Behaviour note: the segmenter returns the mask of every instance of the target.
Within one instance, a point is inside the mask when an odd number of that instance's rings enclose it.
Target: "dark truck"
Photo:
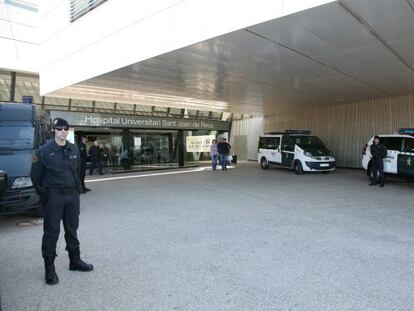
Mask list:
[[[49,116],[45,111],[34,105],[17,103],[0,103],[0,215],[16,213],[26,210],[32,209],[37,216],[42,216],[43,213],[39,198],[35,191],[30,178],[30,174],[32,159],[35,149],[42,145],[49,138],[50,132],[50,120]]]

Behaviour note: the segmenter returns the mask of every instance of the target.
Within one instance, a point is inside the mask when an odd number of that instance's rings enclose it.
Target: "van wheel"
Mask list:
[[[267,162],[266,158],[262,158],[260,164],[261,164],[261,168],[263,169],[267,169],[269,167]]]
[[[296,161],[295,166],[295,172],[298,176],[299,175],[303,174],[303,169],[302,165],[300,161]]]

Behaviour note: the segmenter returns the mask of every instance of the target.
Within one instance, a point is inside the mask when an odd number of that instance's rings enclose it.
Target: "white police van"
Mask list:
[[[405,128],[403,129],[399,129],[398,133],[394,134],[378,135],[380,138],[380,142],[384,145],[387,150],[387,156],[384,160],[384,173],[396,175],[405,178],[410,179],[414,179],[414,128]],[[372,165],[371,160],[372,156],[370,151],[370,147],[373,143],[374,135],[363,148],[362,153],[362,166],[367,172],[367,176],[371,177],[371,169]]]
[[[329,151],[318,137],[311,135],[311,131],[297,130],[287,130],[284,132],[270,133],[263,135],[259,138],[258,155],[258,161],[262,168],[265,169],[272,165],[292,169],[298,174],[305,172],[319,172],[317,171],[329,172],[335,170],[336,165],[336,161],[331,151]]]

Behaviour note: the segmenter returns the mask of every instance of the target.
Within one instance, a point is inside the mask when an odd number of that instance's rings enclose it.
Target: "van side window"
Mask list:
[[[278,137],[261,137],[259,141],[259,148],[264,149],[276,149],[279,147],[280,143],[280,138]]]
[[[294,144],[289,136],[284,136],[282,139],[282,150],[289,151],[294,151]]]
[[[401,151],[402,144],[402,140],[404,140],[400,137],[384,137],[383,143],[386,149],[389,150],[397,151]],[[380,141],[381,143],[381,138]]]
[[[259,144],[259,148],[262,149],[266,149],[267,147],[267,137],[260,137]]]
[[[280,138],[278,137],[271,137],[273,138],[269,138],[268,145],[268,149],[278,149],[280,144]]]
[[[403,147],[402,151],[405,152],[414,152],[414,137],[413,139],[409,138],[405,138],[403,143]]]

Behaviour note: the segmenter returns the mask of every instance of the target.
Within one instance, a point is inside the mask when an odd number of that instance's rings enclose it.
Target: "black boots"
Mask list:
[[[72,271],[82,271],[87,272],[93,270],[93,265],[88,264],[81,260],[80,255],[80,250],[75,250],[73,251],[69,251],[69,257],[70,261],[69,268]],[[50,285],[54,285],[59,283],[58,277],[56,273],[54,264],[55,256],[51,257],[44,257],[45,269],[45,278],[46,284]]]
[[[85,272],[92,271],[94,267],[90,264],[88,264],[81,260],[80,255],[80,251],[78,250],[72,250],[74,251],[69,251],[69,257],[70,261],[69,268],[71,271],[81,271]]]
[[[45,278],[46,284],[50,285],[54,285],[58,283],[59,281],[58,277],[56,273],[54,263],[55,257],[46,257],[48,258],[44,258],[45,268]]]

